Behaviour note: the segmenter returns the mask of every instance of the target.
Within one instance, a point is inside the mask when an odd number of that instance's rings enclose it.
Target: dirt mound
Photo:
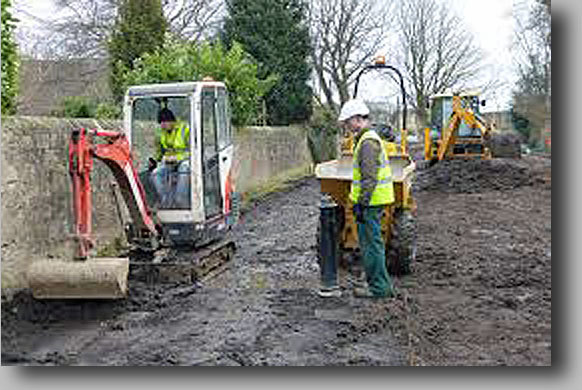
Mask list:
[[[488,147],[490,148],[493,157],[498,157],[517,158],[521,157],[521,149],[522,137],[518,134],[511,132],[505,132],[498,134],[493,134],[488,142]]]
[[[490,160],[454,160],[438,162],[433,166],[417,172],[417,179],[414,187],[416,191],[432,191],[450,193],[475,193],[493,190],[500,191],[509,190],[524,186],[531,186],[540,183],[538,172],[540,163],[535,163],[521,159],[492,159]]]

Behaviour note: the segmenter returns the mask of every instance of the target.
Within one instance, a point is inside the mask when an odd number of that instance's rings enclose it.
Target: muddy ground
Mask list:
[[[415,193],[418,201],[418,252],[412,275],[394,280],[399,290],[398,297],[386,300],[355,299],[343,279],[343,297],[322,299],[315,294],[318,282],[315,241],[319,195],[317,181],[311,178],[295,183],[289,191],[272,195],[247,210],[235,232],[238,245],[235,260],[226,271],[202,285],[150,285],[132,280],[129,299],[116,302],[35,301],[24,291],[2,301],[2,365],[446,365],[551,365],[551,159],[542,157],[528,157],[521,160],[502,160],[459,166],[450,162],[419,172]],[[483,171],[498,175],[499,180],[491,180]]]

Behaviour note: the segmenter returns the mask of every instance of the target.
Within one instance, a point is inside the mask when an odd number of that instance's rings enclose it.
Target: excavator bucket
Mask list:
[[[33,262],[28,271],[28,283],[34,297],[40,299],[116,299],[126,297],[129,266],[129,258],[91,258],[81,261],[69,261],[48,259]]]

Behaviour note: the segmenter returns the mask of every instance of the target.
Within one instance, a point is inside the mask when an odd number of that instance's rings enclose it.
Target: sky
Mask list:
[[[448,0],[449,4],[456,10],[468,27],[474,34],[476,40],[485,52],[485,60],[488,66],[486,77],[500,79],[503,86],[498,90],[489,92],[482,96],[488,103],[487,110],[499,110],[507,106],[511,97],[511,86],[515,80],[512,70],[512,52],[511,48],[514,33],[513,14],[513,0]]]
[[[485,61],[486,69],[484,78],[501,80],[501,87],[484,94],[483,98],[487,100],[486,111],[494,111],[507,108],[511,95],[511,87],[515,80],[513,71],[512,52],[511,48],[514,28],[512,17],[515,1],[523,3],[531,0],[442,0],[447,2],[452,8],[463,20],[469,30],[473,32],[476,40],[485,52]],[[41,17],[58,15],[51,0],[14,0],[15,9],[23,24],[29,26],[35,26],[34,16]]]
[[[514,10],[514,2],[524,4],[535,0],[439,0],[447,3],[455,14],[459,16],[467,29],[473,34],[477,44],[484,50],[484,58],[483,85],[490,80],[496,80],[499,87],[485,92],[480,97],[486,100],[486,106],[481,110],[485,111],[497,111],[508,109],[511,98],[511,92],[515,79],[511,46],[513,42],[514,30],[513,14]],[[380,99],[382,95],[386,96],[385,92],[380,90],[392,87],[383,83],[378,83],[373,81],[362,80],[361,96],[374,96]],[[386,62],[390,62],[388,57]]]

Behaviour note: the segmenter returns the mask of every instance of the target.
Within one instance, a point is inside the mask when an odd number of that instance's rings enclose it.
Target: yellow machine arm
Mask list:
[[[469,127],[480,131],[482,137],[476,142],[481,142],[489,138],[491,129],[487,125],[479,116],[477,116],[471,108],[467,106],[465,101],[459,95],[454,95],[452,103],[452,113],[447,126],[443,130],[440,140],[437,141],[437,149],[436,156],[439,161],[442,160],[451,153],[451,147],[455,144],[458,137],[458,132],[460,124],[464,121]],[[425,154],[429,156],[430,144],[429,129],[425,129]],[[491,153],[486,149],[484,157],[489,158]]]

